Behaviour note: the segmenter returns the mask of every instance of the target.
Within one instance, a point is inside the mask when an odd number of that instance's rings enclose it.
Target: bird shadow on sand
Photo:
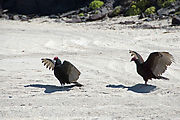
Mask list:
[[[122,89],[126,88],[129,90],[127,91],[132,91],[138,93],[149,93],[156,90],[156,86],[152,85],[138,84],[137,84],[133,86],[118,85],[114,85],[110,84],[105,87],[116,88],[122,88]]]
[[[29,84],[31,85],[27,85],[23,87],[32,87],[41,88],[45,88],[45,91],[43,92],[47,93],[51,93],[59,91],[70,91],[71,89],[72,88],[76,86],[76,85],[65,86],[63,87],[54,85],[50,85],[36,84]]]

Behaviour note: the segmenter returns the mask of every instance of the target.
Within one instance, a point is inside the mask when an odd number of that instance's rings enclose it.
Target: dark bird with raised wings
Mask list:
[[[77,86],[82,86],[82,84],[78,83],[77,80],[78,80],[81,73],[80,72],[74,65],[67,61],[64,61],[62,64],[61,61],[58,57],[54,57],[54,60],[52,60],[48,58],[44,58],[40,59],[43,61],[41,62],[45,64],[43,65],[47,67],[45,68],[49,68],[50,71],[50,69],[54,70],[54,74],[55,76],[59,81],[62,86],[65,86],[63,85],[73,83]]]
[[[136,63],[137,71],[137,73],[141,76],[142,76],[145,82],[146,85],[149,79],[151,80],[152,78],[157,79],[163,79],[168,80],[168,78],[161,76],[163,72],[164,73],[167,68],[168,65],[169,67],[174,60],[173,56],[170,53],[166,52],[155,52],[151,53],[145,62],[144,61],[142,57],[137,52],[129,50],[131,51],[128,52],[132,54],[130,55],[134,57],[130,60],[133,61]]]

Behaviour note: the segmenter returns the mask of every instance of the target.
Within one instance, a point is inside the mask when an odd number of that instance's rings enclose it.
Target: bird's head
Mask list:
[[[136,53],[136,52],[129,50],[129,53],[132,54],[130,55],[134,57],[130,60],[132,61],[136,61],[138,58],[137,54]]]
[[[61,61],[57,56],[55,57],[54,58],[55,65],[57,65],[61,64]]]
[[[55,61],[59,59],[58,58],[57,56],[55,57],[54,58]]]

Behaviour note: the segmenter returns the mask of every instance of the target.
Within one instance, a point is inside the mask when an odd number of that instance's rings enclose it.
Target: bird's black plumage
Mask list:
[[[59,81],[61,85],[73,83],[77,85],[78,86],[82,86],[81,84],[77,82],[78,79],[81,73],[80,72],[74,65],[67,61],[65,61],[62,63],[60,59],[58,57],[54,57],[54,61],[48,58],[43,58],[41,59],[45,66],[50,69],[54,70],[54,74],[55,76]]]
[[[146,85],[148,80],[153,78],[156,79],[169,79],[160,75],[162,75],[162,73],[164,73],[167,68],[167,66],[171,65],[171,64],[174,60],[173,56],[170,53],[166,52],[154,52],[149,55],[148,59],[144,62],[143,58],[137,53],[138,52],[132,51],[130,49],[131,56],[132,56],[134,57],[130,60],[135,62],[137,67],[137,71],[140,76],[142,76],[145,82]]]

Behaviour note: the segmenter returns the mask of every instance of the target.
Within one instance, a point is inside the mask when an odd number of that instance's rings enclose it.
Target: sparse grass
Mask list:
[[[79,16],[82,16],[80,17],[84,16],[84,13],[80,13]]]
[[[136,0],[138,1],[134,1],[130,4],[132,4],[128,11],[126,13],[127,16],[130,16],[139,15],[141,12],[146,10],[147,6],[149,6],[150,2],[149,0]]]
[[[90,8],[94,10],[103,6],[104,4],[104,2],[99,0],[95,0],[91,2],[89,6]]]
[[[136,5],[132,5],[128,11],[126,13],[127,16],[132,16],[140,14],[141,12],[140,7],[139,9]]]
[[[150,15],[150,14],[154,14],[156,10],[157,9],[153,6],[151,7],[150,7],[145,10],[145,14]]]
[[[116,15],[120,14],[121,10],[121,8],[122,7],[119,6],[115,7],[112,13],[114,16],[118,16]]]

